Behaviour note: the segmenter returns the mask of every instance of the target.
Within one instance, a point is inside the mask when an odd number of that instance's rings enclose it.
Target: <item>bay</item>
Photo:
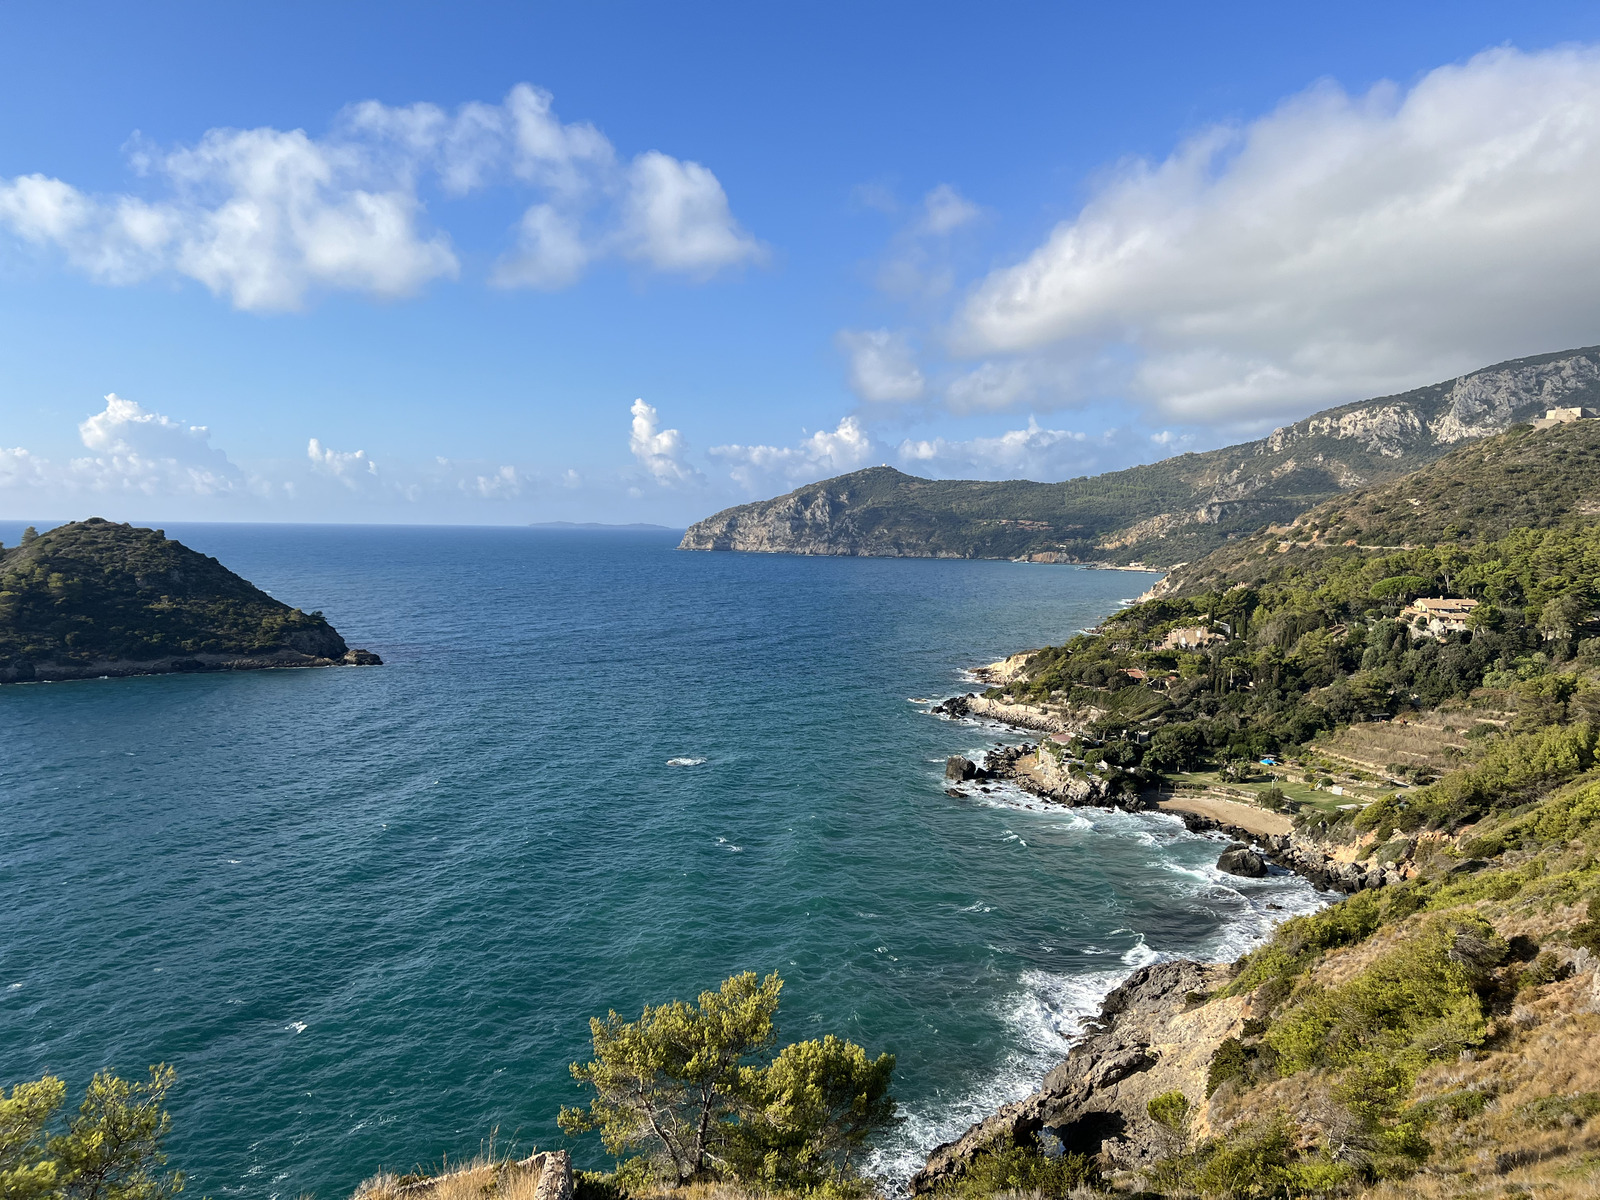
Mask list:
[[[1153,575],[1010,563],[678,553],[674,535],[488,528],[188,525],[166,530],[295,606],[323,610],[351,644],[380,652],[387,665],[0,687],[0,1083],[57,1072],[79,1090],[97,1068],[134,1074],[163,1059],[179,1068],[172,1153],[197,1195],[340,1198],[380,1167],[402,1171],[472,1154],[494,1134],[498,1148],[566,1145],[553,1123],[558,1106],[581,1100],[565,1065],[586,1052],[588,1017],[699,992],[738,970],[779,971],[787,981],[779,1020],[786,1040],[836,1033],[899,1056],[895,1090],[906,1119],[874,1161],[886,1179],[904,1178],[932,1144],[1034,1085],[1105,990],[1135,966],[1167,955],[1230,956],[1317,897],[1296,879],[1234,880],[1214,871],[1217,845],[1164,816],[1046,809],[1006,790],[962,801],[943,794],[942,761],[1015,736],[933,717],[909,700],[963,691],[962,668],[1072,635],[1149,586]],[[598,1145],[576,1143],[579,1165],[604,1165]]]

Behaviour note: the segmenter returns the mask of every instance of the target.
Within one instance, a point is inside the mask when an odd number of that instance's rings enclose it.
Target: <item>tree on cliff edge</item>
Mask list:
[[[728,1177],[781,1186],[809,1186],[849,1176],[868,1137],[896,1119],[888,1088],[895,1061],[889,1054],[870,1060],[861,1046],[833,1037],[790,1045],[769,1062],[776,1039],[775,1016],[783,981],[775,972],[762,980],[749,972],[727,979],[716,992],[703,992],[696,1003],[677,1002],[645,1008],[638,1021],[625,1021],[614,1011],[590,1021],[595,1058],[571,1066],[572,1077],[595,1090],[588,1108],[563,1108],[557,1121],[568,1134],[598,1131],[605,1148],[620,1159],[644,1151],[633,1169],[652,1168],[679,1184],[712,1177]]]

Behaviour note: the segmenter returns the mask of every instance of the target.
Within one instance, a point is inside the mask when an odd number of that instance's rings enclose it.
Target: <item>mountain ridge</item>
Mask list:
[[[782,496],[728,508],[689,526],[680,549],[879,556],[997,558],[1169,566],[1198,558],[1233,539],[1274,523],[1284,523],[1330,497],[1406,474],[1442,457],[1462,442],[1496,434],[1551,407],[1600,403],[1600,345],[1509,360],[1440,383],[1322,410],[1253,441],[1063,482],[927,480],[883,465],[803,486]]]

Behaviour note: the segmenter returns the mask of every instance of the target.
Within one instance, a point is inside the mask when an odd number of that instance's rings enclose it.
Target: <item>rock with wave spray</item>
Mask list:
[[[1176,960],[1140,968],[1105,998],[1098,1018],[1064,1060],[1047,1075],[1038,1091],[972,1126],[959,1138],[936,1148],[909,1183],[910,1194],[920,1197],[961,1178],[978,1153],[998,1147],[1039,1147],[1042,1135],[1054,1134],[1067,1152],[1100,1155],[1112,1166],[1133,1167],[1149,1164],[1169,1151],[1169,1137],[1148,1115],[1147,1104],[1157,1096],[1177,1089],[1197,1106],[1204,1097],[1208,1064],[1223,1040],[1240,1035],[1249,1002],[1244,996],[1200,1002],[1227,979],[1227,966]]]

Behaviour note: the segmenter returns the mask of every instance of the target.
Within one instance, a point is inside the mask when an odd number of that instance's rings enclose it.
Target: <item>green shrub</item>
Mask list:
[[[941,1194],[972,1200],[984,1200],[999,1193],[1035,1193],[1049,1200],[1063,1200],[1072,1190],[1087,1185],[1099,1185],[1100,1176],[1093,1160],[1084,1154],[1063,1153],[1051,1158],[1032,1147],[1005,1147],[997,1144],[975,1156],[962,1177],[940,1189]]]
[[[1294,1152],[1297,1131],[1282,1110],[1270,1116],[1238,1127],[1199,1149],[1185,1173],[1184,1184],[1206,1196],[1226,1196],[1238,1200],[1263,1200],[1267,1198],[1330,1191],[1353,1176],[1351,1167],[1321,1159],[1299,1160]]]
[[[1465,1121],[1481,1113],[1493,1097],[1489,1092],[1474,1090],[1461,1090],[1435,1097],[1414,1106],[1408,1111],[1408,1115],[1423,1123],[1433,1123],[1446,1118],[1458,1121]]]
[[[1228,1038],[1221,1043],[1211,1059],[1208,1069],[1205,1095],[1208,1100],[1224,1083],[1246,1077],[1249,1064],[1248,1053],[1238,1038]]]
[[[1313,988],[1273,1025],[1264,1039],[1279,1054],[1279,1069],[1284,1075],[1315,1067],[1337,1068],[1364,1060],[1389,1064],[1411,1076],[1427,1062],[1481,1043],[1487,1027],[1477,987],[1485,981],[1491,968],[1505,957],[1506,946],[1486,920],[1470,915],[1435,919],[1405,943],[1386,953],[1354,978],[1334,988]]]
[[[1552,1095],[1538,1098],[1518,1106],[1515,1114],[1538,1129],[1555,1129],[1580,1123],[1600,1114],[1600,1092],[1584,1092],[1566,1096]]]
[[[574,1200],[630,1200],[629,1180],[620,1172],[580,1171],[574,1171]]]

